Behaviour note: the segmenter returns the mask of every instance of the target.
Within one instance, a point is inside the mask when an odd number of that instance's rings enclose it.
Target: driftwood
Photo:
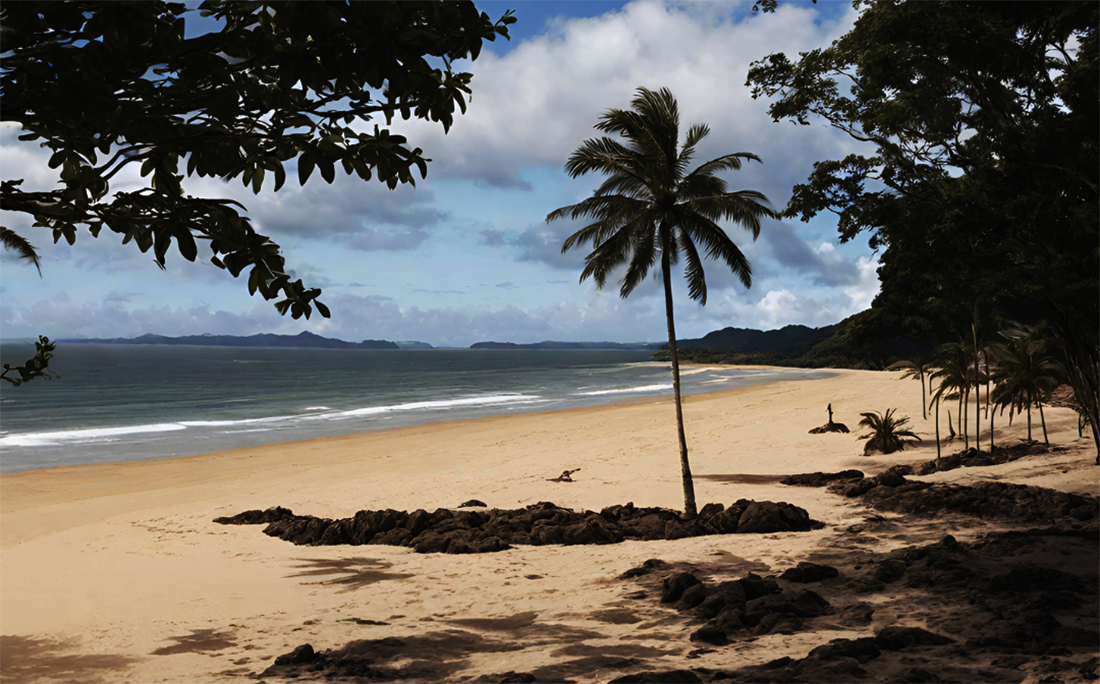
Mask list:
[[[571,474],[577,472],[581,469],[580,468],[569,470],[564,470],[559,477],[555,478],[548,478],[547,481],[556,482],[573,482]]]
[[[809,434],[838,433],[849,433],[848,427],[842,423],[837,423],[833,421],[833,413],[831,403],[827,406],[828,416],[828,421],[825,425],[809,430]]]

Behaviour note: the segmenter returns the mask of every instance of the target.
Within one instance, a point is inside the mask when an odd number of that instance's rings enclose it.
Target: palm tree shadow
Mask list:
[[[362,557],[352,557],[343,559],[293,559],[301,563],[295,568],[301,571],[288,575],[288,577],[314,577],[335,576],[328,579],[302,582],[303,585],[338,586],[338,593],[352,591],[380,581],[406,579],[414,575],[406,573],[385,572],[393,563]]]
[[[75,639],[57,639],[12,635],[5,635],[0,638],[0,677],[4,681],[20,682],[40,680],[61,681],[76,681],[92,683],[115,680],[139,659],[119,654],[89,652],[85,653],[77,652],[80,643]]]

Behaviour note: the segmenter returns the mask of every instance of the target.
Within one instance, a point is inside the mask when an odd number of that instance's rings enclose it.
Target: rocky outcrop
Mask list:
[[[806,531],[821,526],[802,508],[786,503],[740,500],[727,507],[721,504],[706,504],[696,518],[686,519],[671,509],[634,507],[631,503],[604,508],[601,512],[577,511],[542,502],[520,509],[461,510],[439,509],[433,511],[363,510],[352,517],[338,520],[296,515],[284,508],[245,512],[233,517],[215,519],[222,524],[268,524],[263,533],[300,545],[351,545],[378,544],[410,547],[421,553],[483,553],[505,550],[515,544],[548,545],[615,544],[625,539],[666,540],[717,534],[734,534]]]

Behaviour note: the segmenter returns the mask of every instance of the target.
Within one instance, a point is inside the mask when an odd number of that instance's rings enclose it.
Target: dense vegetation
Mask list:
[[[829,47],[804,53],[795,60],[776,53],[754,63],[747,78],[755,97],[769,98],[772,119],[802,125],[821,120],[864,144],[860,154],[817,162],[807,182],[796,186],[785,214],[806,220],[822,212],[835,212],[842,241],[866,233],[881,252],[881,290],[869,311],[855,318],[833,342],[839,356],[868,351],[867,363],[890,360],[880,354],[885,340],[907,339],[930,347],[958,336],[972,365],[980,365],[983,342],[1013,322],[1036,325],[1034,335],[1061,364],[1100,449],[1100,259],[1099,169],[1100,75],[1097,32],[1100,8],[1096,3],[981,3],[868,1],[854,27]]]

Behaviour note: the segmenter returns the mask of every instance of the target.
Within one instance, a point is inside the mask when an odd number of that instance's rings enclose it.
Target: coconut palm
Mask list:
[[[1046,351],[1043,343],[1032,336],[1011,336],[1006,343],[992,344],[991,351],[999,366],[998,377],[999,384],[993,395],[994,402],[1002,412],[1008,407],[1011,416],[1014,412],[1027,412],[1028,440],[1032,442],[1031,405],[1038,405],[1045,443],[1049,444],[1042,404],[1059,384],[1063,373],[1061,365]]]
[[[958,394],[959,412],[958,416],[959,432],[964,437],[964,448],[969,448],[969,440],[964,417],[965,399],[965,392],[970,383],[970,351],[967,345],[961,341],[942,345],[933,352],[939,369],[931,374],[931,380],[939,381],[937,389],[933,394],[933,399],[937,404],[952,394]]]
[[[888,409],[883,415],[876,412],[867,412],[861,413],[862,418],[859,425],[871,429],[870,434],[864,448],[865,456],[873,451],[880,451],[884,454],[889,454],[903,449],[914,441],[921,441],[920,437],[907,428],[909,417],[894,418],[895,409]]]
[[[676,100],[668,89],[653,91],[639,87],[629,109],[608,109],[594,128],[618,138],[604,136],[587,140],[571,155],[564,168],[574,179],[594,171],[608,176],[592,197],[550,213],[546,220],[591,218],[592,222],[565,239],[562,252],[590,242],[593,247],[579,280],[593,279],[598,289],[604,287],[613,269],[626,264],[626,271],[620,282],[620,296],[627,297],[643,281],[659,259],[663,282],[684,495],[684,515],[695,516],[696,507],[682,413],[680,380],[673,311],[672,268],[683,255],[689,296],[705,305],[708,293],[700,250],[709,258],[723,261],[747,288],[751,286],[752,270],[747,258],[717,222],[726,221],[741,225],[757,238],[762,217],[778,217],[766,206],[767,198],[756,190],[728,191],[726,182],[715,174],[740,168],[745,161],[760,161],[756,155],[744,152],[727,154],[688,170],[698,144],[710,133],[706,124],[691,125],[681,148],[679,112]]]
[[[887,367],[886,371],[903,370],[902,379],[920,379],[922,388],[922,416],[927,421],[926,377],[937,367],[931,362],[926,362],[919,358],[914,360],[905,360],[899,361]]]

